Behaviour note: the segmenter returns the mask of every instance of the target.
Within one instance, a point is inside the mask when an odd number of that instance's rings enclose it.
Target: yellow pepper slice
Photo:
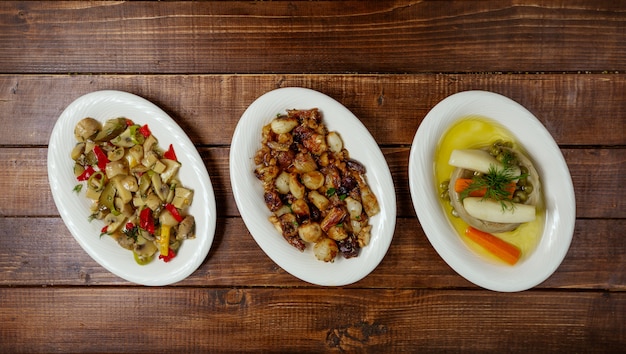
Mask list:
[[[159,251],[162,256],[167,256],[169,252],[169,245],[171,226],[167,225],[161,225],[161,231],[160,236],[158,240],[158,245]]]

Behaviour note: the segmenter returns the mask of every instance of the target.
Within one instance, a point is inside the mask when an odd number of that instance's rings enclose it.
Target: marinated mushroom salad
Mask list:
[[[469,120],[452,129],[452,138],[445,141],[444,145],[454,144],[463,145],[463,134],[457,131],[466,129],[474,133],[482,129],[501,131],[497,138],[486,144],[482,143],[460,148],[451,148],[447,162],[451,171],[446,179],[440,180],[440,191],[442,200],[449,202],[451,216],[460,219],[465,226],[464,236],[493,256],[511,265],[515,265],[523,255],[522,248],[529,252],[540,234],[543,209],[541,186],[538,172],[530,159],[508,133],[500,127],[490,125],[489,121]]]
[[[183,186],[178,178],[178,172],[181,165],[171,144],[166,152],[159,148],[157,139],[151,132],[147,124],[142,126],[125,117],[109,119],[103,125],[96,119],[88,117],[77,122],[74,132],[77,143],[70,154],[74,162],[74,174],[79,182],[74,191],[79,193],[85,188],[85,197],[92,201],[90,220],[96,219],[105,222],[100,235],[109,235],[122,247],[132,251],[136,262],[141,265],[151,262],[158,251],[160,260],[168,262],[175,256],[184,239],[195,239],[195,221],[193,215],[185,215],[186,209],[191,205],[194,191]]]
[[[288,243],[302,252],[311,243],[315,257],[320,261],[333,262],[339,253],[345,258],[358,257],[361,248],[367,246],[370,240],[371,225],[368,220],[381,211],[377,199],[367,183],[365,166],[350,158],[339,134],[328,130],[322,121],[322,114],[317,108],[307,110],[288,110],[286,114],[279,114],[262,129],[262,146],[254,157],[255,175],[263,184],[265,204],[272,213],[269,220]]]

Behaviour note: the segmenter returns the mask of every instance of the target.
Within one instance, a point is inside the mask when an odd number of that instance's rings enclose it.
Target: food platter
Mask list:
[[[558,267],[568,251],[573,233],[576,213],[574,190],[568,167],[555,141],[538,119],[521,105],[502,95],[483,91],[465,91],[445,98],[428,113],[415,134],[410,153],[409,168],[409,185],[414,208],[424,231],[430,242],[445,262],[459,274],[474,284],[490,290],[506,292],[522,291],[534,287],[548,278]],[[511,266],[488,261],[470,250],[452,227],[441,205],[433,168],[433,162],[439,140],[450,126],[462,118],[475,115],[486,117],[507,128],[524,147],[538,169],[543,188],[546,212],[543,233],[535,250],[515,266]]]
[[[345,107],[335,100],[319,92],[304,88],[281,88],[269,92],[261,96],[250,105],[239,120],[232,139],[230,155],[230,174],[233,193],[240,213],[249,231],[262,250],[277,264],[286,271],[299,279],[313,284],[325,286],[341,286],[356,282],[368,275],[381,262],[389,247],[394,233],[396,217],[396,199],[392,177],[385,159],[376,142],[361,121]],[[285,113],[287,109],[309,109],[318,108],[328,129],[336,131],[340,134],[351,157],[364,165],[367,171],[366,177],[371,188],[378,199],[382,211],[370,219],[372,227],[370,244],[361,249],[360,255],[356,258],[346,259],[339,257],[332,263],[324,263],[314,258],[311,245],[302,253],[292,246],[288,244],[268,220],[271,214],[264,203],[262,183],[254,176],[255,165],[253,157],[261,145],[261,129],[280,113]]]
[[[134,283],[152,286],[167,285],[183,280],[197,269],[206,258],[213,241],[216,224],[216,209],[214,193],[208,172],[197,150],[189,138],[175,121],[157,106],[143,98],[127,92],[109,90],[89,93],[76,99],[62,112],[55,125],[50,137],[47,162],[49,182],[55,203],[65,224],[80,246],[99,264],[117,276]],[[70,157],[70,153],[75,144],[74,129],[77,122],[87,116],[103,122],[111,118],[126,117],[141,125],[147,124],[161,147],[166,147],[172,144],[182,165],[178,175],[185,186],[194,190],[194,199],[187,212],[195,217],[196,225],[196,238],[188,240],[182,245],[176,257],[168,263],[156,260],[146,265],[140,265],[136,263],[131,252],[122,248],[110,237],[99,237],[104,222],[97,220],[89,221],[90,211],[90,201],[83,195],[72,191],[78,183],[73,173],[74,163]]]

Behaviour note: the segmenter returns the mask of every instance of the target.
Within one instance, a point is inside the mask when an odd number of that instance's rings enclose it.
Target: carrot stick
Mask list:
[[[473,180],[469,178],[459,178],[455,180],[454,186],[455,192],[460,193],[467,189],[471,184]],[[486,192],[486,188],[482,188],[477,190],[471,191],[468,196],[473,197],[481,197],[485,196]],[[510,183],[512,184],[507,185],[506,189],[509,193],[509,197],[512,198],[516,188],[515,183]]]
[[[454,189],[455,187],[455,192],[460,193],[467,189],[470,185],[472,183],[472,179],[468,178],[458,178],[457,180],[456,178]],[[471,191],[468,196],[475,197],[482,197],[484,196],[486,192],[486,188],[483,188],[483,189]]]
[[[517,247],[489,233],[484,232],[469,226],[465,232],[466,236],[484,248],[492,254],[508,264],[513,265],[517,263],[521,255],[521,250]]]

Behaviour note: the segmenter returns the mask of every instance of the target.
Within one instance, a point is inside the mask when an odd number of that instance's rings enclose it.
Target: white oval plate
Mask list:
[[[53,129],[49,143],[48,154],[48,170],[49,180],[54,200],[64,222],[78,243],[95,261],[114,274],[124,279],[138,284],[155,286],[172,284],[184,279],[196,270],[205,259],[213,241],[216,221],[216,210],[214,194],[209,176],[201,157],[191,141],[181,128],[162,110],[152,103],[138,96],[126,92],[116,91],[98,91],[81,96],[69,105],[60,116]],[[196,238],[184,241],[177,256],[168,263],[156,259],[147,265],[141,266],[135,262],[132,252],[122,248],[110,237],[100,237],[100,231],[104,224],[98,220],[88,221],[90,203],[82,191],[79,195],[72,190],[78,183],[73,173],[73,163],[70,153],[76,142],[74,135],[74,127],[79,120],[88,116],[103,122],[109,119],[123,116],[132,120],[139,125],[147,124],[158,141],[159,146],[165,150],[172,143],[177,156],[182,165],[179,174],[182,184],[194,190],[194,199],[188,211],[196,220]]]
[[[233,192],[240,213],[247,227],[262,250],[277,264],[287,272],[302,280],[313,284],[325,286],[341,286],[359,281],[376,268],[388,250],[394,233],[396,216],[396,203],[394,186],[387,163],[375,140],[357,117],[337,101],[319,92],[303,88],[281,88],[269,92],[261,96],[249,106],[242,116],[235,130],[231,145],[230,158],[230,175]],[[370,220],[372,227],[370,244],[362,248],[359,257],[348,259],[338,256],[333,263],[325,263],[316,259],[310,246],[302,253],[287,243],[268,220],[271,214],[264,202],[261,182],[254,175],[255,165],[253,159],[256,152],[261,146],[261,129],[280,113],[286,113],[286,109],[309,109],[317,107],[321,111],[324,122],[329,130],[337,131],[341,136],[350,155],[365,166],[368,183],[378,199],[382,211]]]
[[[441,101],[428,113],[417,131],[411,148],[409,166],[409,182],[412,201],[419,220],[430,242],[443,259],[459,274],[474,284],[490,290],[506,292],[522,291],[531,288],[547,279],[558,267],[567,253],[572,237],[575,220],[575,200],[573,187],[568,168],[558,146],[549,133],[536,117],[522,106],[502,95],[483,91],[467,91],[452,95]],[[513,266],[490,263],[469,249],[452,227],[440,204],[433,164],[435,154],[440,138],[455,121],[470,115],[479,115],[492,119],[508,129],[523,146],[534,162],[539,172],[546,205],[546,217],[543,234],[534,252],[526,259]]]

